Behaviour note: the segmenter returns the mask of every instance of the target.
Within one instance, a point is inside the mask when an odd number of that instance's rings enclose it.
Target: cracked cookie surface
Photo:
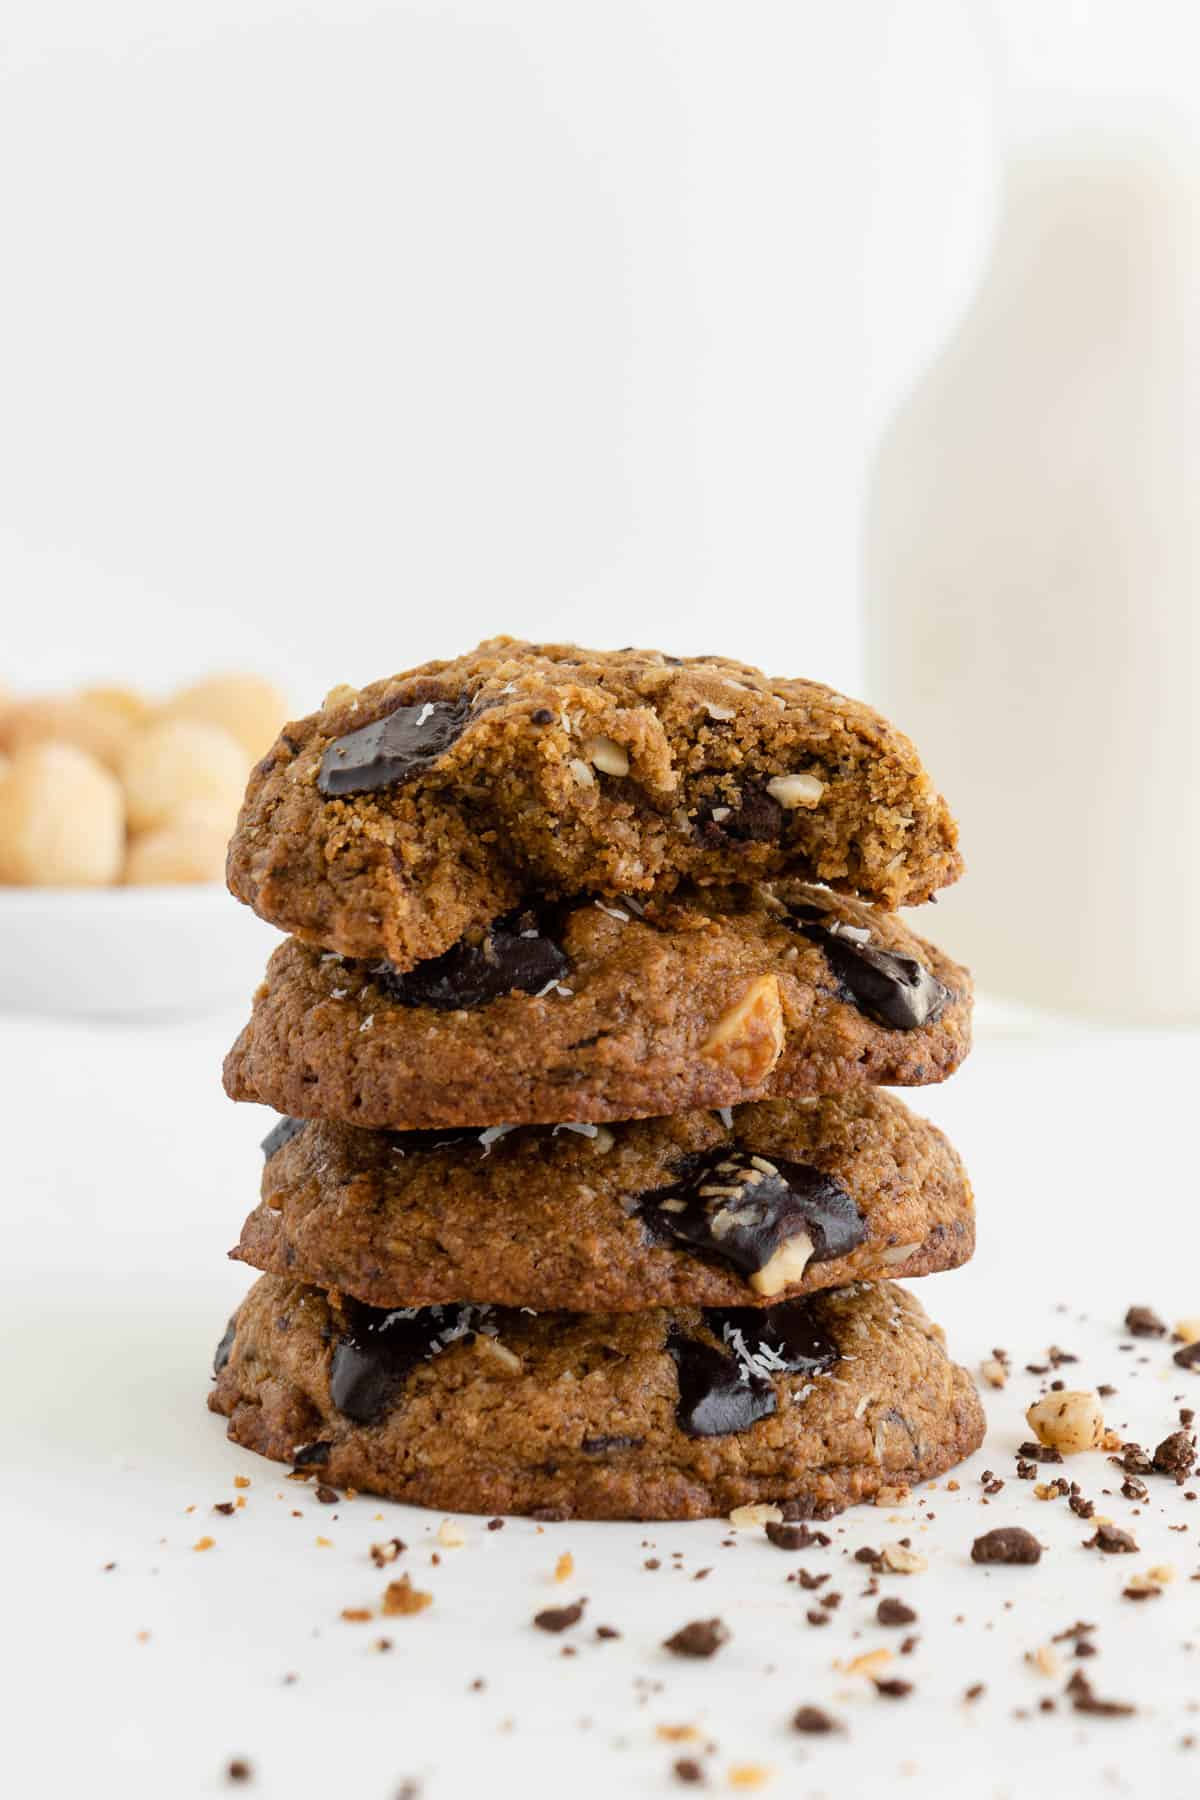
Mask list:
[[[743,1503],[774,1502],[817,1516],[942,1473],[979,1446],[985,1422],[971,1380],[946,1357],[939,1332],[913,1296],[889,1283],[857,1284],[756,1313],[681,1308],[630,1314],[568,1314],[446,1307],[413,1314],[373,1312],[318,1288],[267,1275],[251,1289],[220,1345],[210,1408],[226,1416],[231,1439],[265,1455],[312,1469],[325,1481],[449,1511],[610,1519],[680,1519],[720,1515]]]
[[[969,1050],[971,993],[969,973],[890,915],[805,883],[782,881],[754,888],[704,887],[638,912],[601,902],[566,903],[552,918],[517,913],[504,929],[405,974],[363,959],[342,959],[291,939],[275,950],[247,1025],[225,1061],[225,1087],[232,1098],[267,1103],[280,1112],[367,1127],[405,1128],[629,1119],[756,1099],[838,1092],[863,1085],[921,1085],[946,1079]],[[517,957],[517,979],[541,984],[531,992],[508,986]]]
[[[959,1159],[941,1132],[881,1090],[865,1088],[840,1097],[754,1103],[723,1114],[707,1110],[625,1124],[403,1134],[360,1130],[323,1122],[300,1123],[264,1161],[261,1202],[246,1221],[235,1256],[261,1270],[336,1289],[377,1309],[464,1302],[601,1312],[684,1305],[758,1307],[859,1279],[924,1275],[965,1263],[974,1245],[971,1190]]]
[[[399,970],[432,957],[506,912],[527,892],[645,896],[684,881],[729,881],[783,874],[817,880],[890,908],[921,902],[961,873],[956,826],[908,739],[872,710],[813,681],[774,679],[722,657],[675,659],[650,650],[597,651],[499,637],[452,661],[433,662],[356,691],[335,689],[320,711],[289,725],[253,773],[229,854],[228,881],[233,892],[280,929],[350,956],[388,958]]]

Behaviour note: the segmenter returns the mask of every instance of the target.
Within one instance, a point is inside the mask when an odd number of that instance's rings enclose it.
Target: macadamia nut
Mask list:
[[[191,720],[220,727],[238,742],[252,762],[265,755],[287,718],[287,703],[283,695],[272,683],[257,675],[231,673],[202,679],[180,690],[168,701],[163,710],[164,717]]]
[[[69,743],[32,744],[16,750],[0,771],[0,883],[21,885],[86,886],[109,884],[118,877],[124,849],[124,805],[120,784],[99,762]]]
[[[27,746],[52,742],[73,746],[109,768],[116,769],[134,733],[128,720],[111,709],[79,696],[68,697],[46,696],[19,702],[6,708],[0,718],[0,747],[11,754]]]
[[[219,727],[186,719],[168,719],[135,735],[118,769],[124,787],[130,828],[135,833],[185,819],[202,821],[228,834],[235,823],[248,769],[248,758],[240,743]]]
[[[1047,1395],[1027,1408],[1026,1419],[1040,1443],[1065,1455],[1087,1451],[1101,1446],[1105,1435],[1105,1428],[1100,1400],[1094,1392],[1065,1390]]]
[[[226,830],[202,820],[184,818],[135,836],[129,846],[122,878],[126,885],[146,885],[220,881],[224,873],[227,843]]]

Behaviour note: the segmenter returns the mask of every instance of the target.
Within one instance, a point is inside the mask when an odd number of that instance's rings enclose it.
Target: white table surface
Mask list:
[[[255,1195],[265,1114],[224,1101],[218,1065],[239,1021],[231,1017],[149,1029],[0,1019],[0,1090],[5,1095],[4,1420],[0,1438],[5,1660],[4,1792],[17,1796],[347,1795],[354,1800],[392,1800],[411,1779],[425,1797],[686,1792],[671,1770],[677,1756],[700,1755],[712,1791],[736,1792],[729,1771],[746,1763],[771,1771],[760,1793],[807,1797],[893,1793],[1196,1795],[1200,1775],[1200,1667],[1200,1507],[1162,1479],[1137,1517],[1102,1454],[1073,1459],[1067,1472],[1140,1542],[1140,1556],[1106,1557],[1079,1548],[1090,1528],[1012,1476],[1036,1377],[1019,1373],[1004,1394],[986,1393],[989,1441],[957,1476],[897,1510],[858,1509],[835,1523],[833,1547],[793,1557],[716,1522],[654,1526],[461,1522],[467,1542],[430,1563],[440,1517],[361,1498],[328,1507],[278,1469],[231,1445],[203,1404],[212,1349],[248,1275],[223,1257]],[[1186,1034],[1103,1035],[1055,1027],[1029,1035],[993,1024],[959,1078],[913,1099],[954,1134],[974,1175],[981,1218],[978,1258],[966,1271],[921,1284],[921,1294],[968,1365],[1003,1344],[1019,1369],[1056,1341],[1081,1355],[1078,1384],[1116,1383],[1109,1422],[1152,1445],[1174,1427],[1180,1396],[1200,1408],[1200,1378],[1175,1368],[1161,1343],[1121,1352],[1119,1323],[1130,1301],[1153,1303],[1170,1320],[1200,1313],[1195,1154],[1200,1037]],[[907,1536],[928,1556],[927,1573],[885,1581],[920,1612],[918,1648],[892,1665],[916,1690],[892,1701],[837,1665],[905,1634],[879,1628],[851,1549]],[[1024,1658],[1078,1618],[1097,1622],[1101,1654],[1082,1664],[1100,1694],[1136,1701],[1137,1717],[1114,1721],[1037,1708],[1070,1674],[1040,1675]],[[398,1533],[410,1547],[401,1564],[435,1599],[420,1617],[347,1624],[342,1608],[377,1605],[386,1577],[370,1564],[368,1545]],[[1036,1570],[973,1567],[969,1545],[981,1530],[1010,1522],[1033,1528],[1049,1549]],[[733,1639],[712,1661],[685,1664],[659,1647],[680,1624],[718,1613]],[[784,1579],[797,1566],[830,1571],[845,1600],[825,1630],[805,1623],[810,1597]],[[531,1629],[535,1611],[587,1594],[586,1624],[564,1638]],[[847,1726],[833,1739],[800,1738],[787,1723],[803,1701],[829,1707]],[[1178,1571],[1160,1599],[1138,1605],[1120,1597],[1129,1574],[1164,1562]],[[1004,1491],[983,1509],[978,1475],[989,1465],[1007,1479]],[[240,1474],[251,1480],[235,1518],[214,1514]],[[230,1758],[250,1761],[253,1785],[229,1788]],[[660,1727],[698,1726],[698,1742],[664,1740]],[[551,1573],[566,1550],[576,1574],[557,1587]],[[620,1641],[596,1642],[597,1623],[617,1625]]]

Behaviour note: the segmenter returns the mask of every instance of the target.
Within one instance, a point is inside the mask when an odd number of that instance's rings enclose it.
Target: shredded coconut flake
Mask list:
[[[360,1034],[366,1032],[373,1024],[375,1015],[373,1013],[368,1015],[360,1024],[358,1029]]]
[[[422,708],[415,723],[418,728],[422,725],[432,713],[434,709],[432,703],[425,703]]]
[[[606,905],[597,899],[593,903],[600,911],[621,922],[629,922],[630,914],[620,909]]]
[[[552,1135],[556,1135],[561,1131],[569,1131],[590,1138],[595,1138],[598,1134],[598,1128],[595,1124],[584,1122],[562,1122],[553,1126]]]
[[[733,1130],[733,1119],[732,1108],[728,1107],[722,1107],[716,1109],[719,1118],[727,1130]]]
[[[479,1133],[478,1140],[483,1148],[483,1154],[485,1158],[490,1152],[492,1145],[514,1129],[514,1125],[506,1124],[500,1124],[487,1128]]]

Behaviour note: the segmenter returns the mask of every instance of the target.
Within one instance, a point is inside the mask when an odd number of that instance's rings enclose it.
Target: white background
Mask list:
[[[857,531],[868,449],[897,390],[964,300],[986,245],[992,190],[991,101],[980,50],[956,0],[818,9],[783,0],[561,4],[561,0],[78,0],[8,0],[0,74],[0,587],[5,612],[0,677],[47,686],[84,673],[166,680],[209,666],[249,664],[284,676],[303,707],[338,680],[363,681],[499,631],[733,653],[853,687],[857,670]]]

